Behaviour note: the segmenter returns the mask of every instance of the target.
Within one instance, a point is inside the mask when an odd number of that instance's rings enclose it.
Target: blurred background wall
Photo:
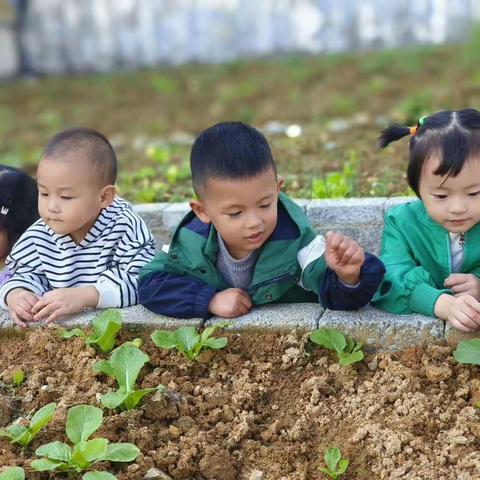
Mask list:
[[[467,36],[471,25],[480,18],[480,0],[362,0],[71,0],[0,0],[0,77],[22,73],[56,74],[78,72],[104,72],[190,62],[222,62],[239,58],[264,57],[292,52],[311,53],[352,51],[395,47],[421,43],[438,43],[464,40]]]

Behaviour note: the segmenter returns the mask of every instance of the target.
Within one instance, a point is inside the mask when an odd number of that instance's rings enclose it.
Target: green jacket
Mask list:
[[[451,274],[450,239],[448,231],[429,217],[422,202],[419,200],[404,204],[389,209],[385,216],[381,253],[380,257],[386,268],[384,279],[372,301],[374,305],[389,312],[401,314],[417,313],[434,316],[434,306],[439,296],[444,293],[453,294],[450,290],[444,288],[444,281]],[[461,269],[460,273],[468,273],[480,275],[480,223],[466,232]]]
[[[331,308],[356,308],[368,303],[381,280],[384,269],[380,261],[369,254],[362,269],[361,283],[357,288],[348,287],[339,282],[334,272],[327,268],[324,258],[324,238],[317,234],[300,208],[284,194],[279,195],[277,225],[269,238],[261,248],[261,253],[256,263],[251,285],[246,290],[254,305],[285,302],[321,302]],[[139,302],[154,312],[181,318],[208,316],[208,302],[216,292],[231,288],[216,267],[216,260],[218,251],[217,232],[213,225],[203,223],[190,211],[175,231],[168,251],[161,252],[141,270],[139,280]]]

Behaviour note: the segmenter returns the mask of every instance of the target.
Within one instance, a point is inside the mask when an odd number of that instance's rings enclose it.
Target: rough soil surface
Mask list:
[[[159,471],[177,480],[197,479],[220,480],[251,479],[276,480],[319,480],[324,478],[317,469],[323,462],[324,450],[337,445],[350,463],[344,480],[433,480],[472,480],[480,478],[480,417],[473,405],[480,399],[480,373],[478,368],[456,364],[449,347],[413,348],[399,353],[370,355],[361,364],[341,368],[330,354],[319,348],[304,350],[307,335],[294,331],[288,333],[250,332],[228,334],[229,344],[224,351],[208,352],[198,362],[190,363],[175,352],[156,349],[146,333],[144,348],[151,360],[139,376],[140,387],[166,385],[166,393],[148,398],[139,409],[127,412],[104,411],[104,425],[94,434],[115,441],[135,443],[142,452],[132,464],[101,464],[101,468],[115,474],[119,480],[142,480],[149,471],[150,478],[161,478]],[[31,331],[26,334],[3,332],[0,341],[0,424],[9,423],[52,401],[59,403],[54,419],[25,452],[0,438],[0,465],[23,466],[29,480],[65,478],[60,475],[32,473],[29,466],[39,445],[55,440],[65,441],[65,420],[67,408],[85,402],[99,407],[99,396],[115,387],[114,380],[92,374],[92,365],[100,357],[80,339],[61,340],[53,329]],[[13,371],[20,368],[26,372],[26,382],[16,390],[10,386]],[[124,334],[122,341],[137,336],[137,332]]]

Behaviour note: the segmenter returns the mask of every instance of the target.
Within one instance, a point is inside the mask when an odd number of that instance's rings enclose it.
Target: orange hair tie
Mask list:
[[[415,135],[417,132],[417,126],[413,126],[415,127],[410,127],[410,133],[411,135]]]

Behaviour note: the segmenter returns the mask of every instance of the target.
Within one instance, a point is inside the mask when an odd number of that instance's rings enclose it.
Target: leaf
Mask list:
[[[345,366],[361,361],[364,357],[364,355],[363,351],[359,350],[357,351],[352,352],[354,353],[337,353],[340,365]]]
[[[121,315],[119,311],[115,309],[108,309],[95,317],[92,323],[93,328],[93,332],[86,340],[86,344],[97,346],[104,353],[108,353],[115,345],[116,334],[121,328],[122,324]]]
[[[176,341],[175,332],[164,330],[156,330],[151,334],[151,338],[155,345],[156,345],[160,348],[168,349],[172,349],[176,347]]]
[[[82,477],[82,480],[117,480],[117,477],[116,477],[110,473],[106,472],[100,472],[92,471],[94,472],[89,472],[85,473]]]
[[[234,325],[232,324],[234,323],[225,321],[226,322],[220,322],[213,325],[204,329],[201,335],[200,341],[203,343],[210,337],[215,330],[231,326]]]
[[[480,338],[473,338],[475,339],[465,340],[460,342],[457,347],[453,354],[455,359],[460,363],[473,364],[480,365]]]
[[[86,334],[80,329],[79,328],[75,328],[71,330],[61,330],[59,334],[62,338],[67,339],[77,336],[82,338],[86,338]]]
[[[96,407],[88,405],[79,405],[70,408],[67,416],[66,429],[67,434],[72,443],[76,444],[82,441],[88,440],[89,436],[100,427],[103,419],[103,414],[102,410]]]
[[[40,409],[35,413],[30,421],[29,430],[31,435],[33,436],[37,435],[39,431],[51,421],[54,415],[56,408],[57,404],[53,402],[48,404]]]
[[[17,467],[11,467],[4,471],[5,472],[0,473],[0,480],[24,480],[25,478],[25,474],[23,468]]]
[[[182,346],[185,352],[191,352],[196,344],[200,341],[200,336],[194,327],[190,326],[185,326],[178,328],[175,332],[176,341],[177,346]]]
[[[107,450],[108,440],[103,438],[96,438],[85,442],[81,442],[77,446],[77,451],[81,453],[82,456],[86,461],[91,462],[99,461],[99,459],[103,459],[104,454]]]
[[[326,464],[328,468],[331,472],[335,472],[336,471],[336,467],[341,458],[341,454],[339,449],[335,447],[333,447],[328,449],[326,453],[324,455],[324,459]]]
[[[337,470],[337,474],[341,475],[341,474],[345,473],[346,470],[348,466],[349,462],[347,459],[341,459],[339,462]]]
[[[324,347],[325,348],[336,351],[338,353],[343,352],[346,346],[346,341],[345,337],[342,333],[335,329],[331,328],[322,328],[313,331],[310,335],[310,340],[315,343]]]
[[[326,475],[330,478],[331,478],[335,479],[336,477],[335,475],[331,475],[333,474],[326,468],[322,467],[318,467],[318,470]]]
[[[130,410],[136,407],[137,405],[144,396],[149,394],[158,389],[156,388],[148,388],[146,389],[136,390],[129,393],[127,397],[125,398],[123,402],[122,402],[126,410]]]
[[[203,346],[207,347],[211,349],[219,349],[223,348],[227,345],[227,341],[228,342],[226,337],[222,337],[220,338],[208,338],[204,343],[203,341]]]
[[[108,376],[115,378],[115,374],[113,369],[109,361],[107,360],[100,360],[94,364],[92,369],[94,373],[102,373]]]
[[[17,387],[21,385],[23,382],[25,378],[25,375],[23,371],[21,370],[17,370],[13,373],[12,378],[12,382],[13,386]]]
[[[145,363],[149,361],[149,357],[138,348],[128,346],[126,347],[121,347],[113,352],[110,358],[110,364],[113,370],[116,379],[121,390],[129,392],[134,390],[137,376]]]
[[[119,389],[119,390],[105,394],[101,396],[101,402],[103,406],[110,409],[114,409],[120,406],[129,395],[129,393]]]
[[[18,443],[17,439],[22,436],[26,433],[28,433],[28,429],[22,425],[12,424],[0,430],[0,437],[6,437],[11,439],[13,443],[17,442]]]
[[[48,459],[63,462],[69,462],[71,458],[71,448],[66,444],[59,441],[55,441],[50,443],[42,445],[36,449],[35,454],[41,456],[48,457]]]
[[[31,463],[31,467],[36,471],[52,471],[58,468],[67,465],[63,462],[57,461],[46,459],[48,458],[44,458],[42,459],[37,459],[32,461]]]
[[[135,460],[140,452],[140,451],[134,444],[128,443],[112,443],[107,446],[107,450],[102,459],[117,462],[129,462]]]

